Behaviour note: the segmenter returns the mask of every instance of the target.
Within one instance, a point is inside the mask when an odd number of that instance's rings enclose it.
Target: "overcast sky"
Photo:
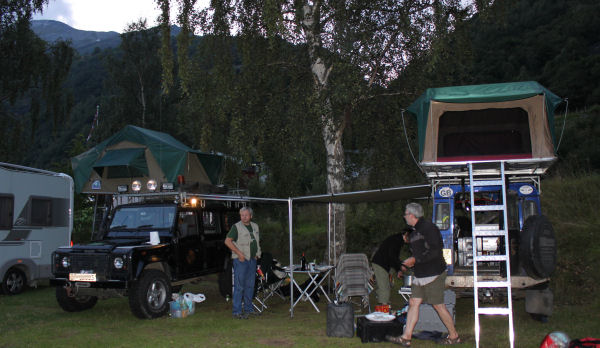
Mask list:
[[[135,22],[140,18],[146,18],[149,27],[156,26],[156,20],[160,13],[154,0],[50,0],[48,6],[45,7],[42,15],[38,14],[34,15],[34,19],[50,19],[62,22],[76,29],[92,31],[113,31],[122,33],[129,23]],[[176,13],[176,1],[171,1],[172,10],[171,17],[172,23]],[[207,4],[209,0],[199,0],[197,6],[203,6],[203,4]]]

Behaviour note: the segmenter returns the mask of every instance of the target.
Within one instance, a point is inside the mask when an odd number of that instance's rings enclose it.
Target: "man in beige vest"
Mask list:
[[[233,301],[233,317],[237,319],[247,319],[249,315],[259,315],[259,312],[254,311],[252,302],[256,277],[257,259],[261,254],[259,234],[259,228],[257,224],[251,221],[252,217],[252,209],[248,207],[244,207],[240,209],[240,221],[233,226],[227,235],[225,240],[225,244],[232,252],[234,278]]]

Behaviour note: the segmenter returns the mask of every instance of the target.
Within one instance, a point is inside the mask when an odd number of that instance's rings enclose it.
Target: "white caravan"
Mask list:
[[[2,289],[5,294],[19,294],[26,285],[35,286],[38,280],[50,278],[51,273],[51,253],[59,247],[70,245],[73,222],[73,191],[74,187],[72,178],[66,174],[58,173],[0,162],[0,277]]]

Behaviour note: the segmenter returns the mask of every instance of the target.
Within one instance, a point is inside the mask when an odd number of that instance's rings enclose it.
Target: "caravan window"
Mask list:
[[[12,227],[13,213],[14,197],[10,196],[0,196],[0,229],[11,229]]]
[[[52,202],[50,199],[38,198],[32,198],[31,203],[31,208],[30,219],[31,225],[36,226],[52,226]]]

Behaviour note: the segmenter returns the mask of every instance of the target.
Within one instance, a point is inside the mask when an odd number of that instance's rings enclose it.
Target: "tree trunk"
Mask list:
[[[322,118],[324,126],[322,132],[327,154],[327,183],[328,193],[338,193],[343,192],[344,186],[344,171],[345,163],[344,152],[342,143],[343,127],[339,126],[335,127],[332,123],[331,117],[327,118],[323,113]],[[341,254],[345,252],[346,248],[345,217],[345,208],[344,204],[333,204],[334,228],[335,233],[334,237],[335,243],[330,245],[331,255],[335,255],[335,260],[338,260]]]
[[[343,121],[339,123],[335,122],[331,103],[328,97],[323,98],[323,93],[328,87],[328,77],[334,65],[328,66],[320,56],[322,44],[319,34],[320,22],[320,1],[315,1],[311,4],[304,5],[304,15],[302,26],[307,42],[308,52],[311,64],[311,71],[313,75],[316,100],[320,100],[320,115],[322,123],[322,134],[327,156],[327,185],[328,193],[339,193],[344,191],[344,175],[345,161],[342,141],[345,125]],[[343,204],[333,204],[335,242],[330,246],[332,255],[335,255],[335,261],[346,249],[345,218],[345,208]]]
[[[146,126],[146,102],[145,98],[144,85],[142,77],[142,74],[138,72],[138,78],[140,87],[139,98],[142,108],[142,127],[145,128]]]

